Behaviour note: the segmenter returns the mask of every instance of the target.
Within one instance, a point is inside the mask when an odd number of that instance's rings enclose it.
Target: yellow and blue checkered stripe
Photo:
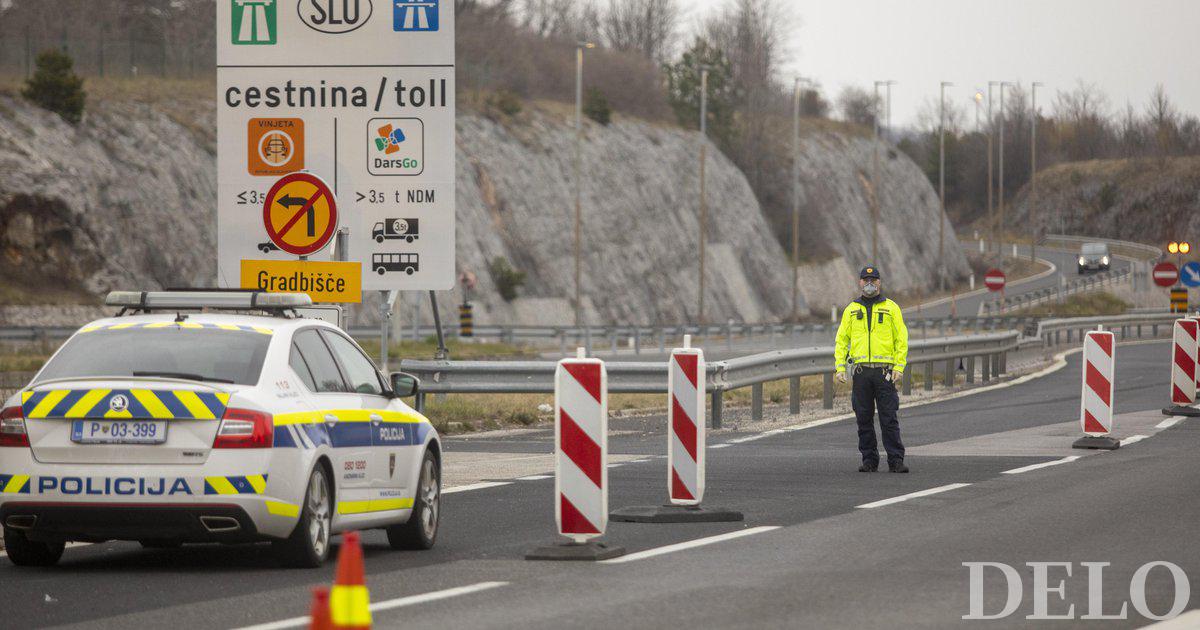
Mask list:
[[[77,332],[84,333],[103,331],[112,331],[136,329],[153,329],[172,328],[186,330],[219,330],[247,332],[251,332],[268,335],[273,335],[272,328],[258,326],[188,322],[163,321],[150,323],[136,322],[129,322],[113,324],[87,326]]]
[[[274,447],[279,448],[313,449],[325,445],[335,448],[373,446],[413,446],[423,444],[432,427],[428,420],[418,414],[387,410],[355,409],[335,409],[274,415]],[[325,414],[332,414],[339,418],[338,423],[328,424],[325,420]],[[376,425],[369,417],[374,414],[381,416],[383,421]]]
[[[22,408],[25,419],[68,419],[99,418],[122,419],[214,420],[222,418],[231,395],[224,392],[207,392],[187,390],[115,389],[55,389],[22,393]],[[111,400],[118,396],[124,396],[125,403],[120,411],[113,410]]]
[[[209,476],[204,478],[204,494],[211,495],[264,494],[266,489],[267,474],[260,475],[234,476]]]
[[[28,475],[12,475],[0,474],[0,494],[30,494],[30,479]]]

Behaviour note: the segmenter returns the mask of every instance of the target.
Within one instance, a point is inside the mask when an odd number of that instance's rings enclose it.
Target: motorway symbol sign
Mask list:
[[[1183,284],[1189,287],[1200,287],[1200,262],[1191,261],[1183,265],[1180,271],[1180,279]]]
[[[1179,270],[1173,263],[1167,262],[1161,262],[1154,267],[1152,273],[1154,281],[1159,287],[1169,287],[1174,285],[1179,279]]]
[[[985,275],[984,282],[988,289],[993,292],[1003,290],[1006,283],[1006,276],[1001,270],[993,268],[988,271]]]
[[[311,173],[293,173],[278,180],[265,197],[263,208],[263,222],[269,239],[283,251],[300,256],[307,256],[324,248],[331,240],[337,228],[338,222],[337,208],[333,193],[323,180]]]
[[[277,40],[277,0],[230,0],[231,8],[231,24],[232,44],[237,45],[274,45]]]

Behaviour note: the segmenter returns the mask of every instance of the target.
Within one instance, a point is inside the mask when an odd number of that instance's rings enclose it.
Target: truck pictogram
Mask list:
[[[403,239],[410,244],[419,238],[418,218],[388,218],[381,222],[377,222],[372,231],[372,238],[378,243],[382,243],[386,240],[392,240]]]

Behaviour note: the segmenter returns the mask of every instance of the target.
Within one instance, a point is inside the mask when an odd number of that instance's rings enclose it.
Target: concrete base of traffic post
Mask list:
[[[1072,448],[1081,449],[1106,450],[1115,450],[1119,448],[1120,444],[1120,440],[1107,436],[1084,436],[1075,441],[1072,445]]]
[[[621,522],[654,523],[688,523],[711,522],[739,522],[744,520],[744,513],[724,508],[712,508],[706,507],[665,504],[660,506],[637,506],[624,508],[611,512],[609,516],[610,521]]]
[[[587,561],[599,561],[618,557],[627,553],[623,546],[610,546],[602,542],[588,541],[586,542],[569,542],[537,548],[528,552],[525,556],[525,560]]]
[[[1181,405],[1173,405],[1173,406],[1161,409],[1163,414],[1169,416],[1200,417],[1200,410],[1194,407]]]

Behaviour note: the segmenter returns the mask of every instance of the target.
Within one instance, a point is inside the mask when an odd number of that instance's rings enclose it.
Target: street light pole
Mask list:
[[[1033,82],[1031,88],[1031,169],[1030,180],[1029,213],[1032,234],[1031,257],[1031,263],[1036,259],[1036,249],[1038,238],[1038,228],[1036,204],[1037,140],[1037,121],[1038,115],[1036,103],[1037,88],[1044,85],[1038,82]]]
[[[800,219],[799,202],[799,187],[798,183],[799,171],[798,165],[799,149],[799,129],[801,105],[801,89],[802,77],[796,77],[794,84],[793,122],[792,180],[792,214],[791,239],[792,285],[791,322],[795,323],[798,319],[798,260]]]
[[[945,123],[945,88],[954,84],[942,81],[940,85],[939,132],[939,185],[940,207],[941,213],[938,218],[939,222],[939,240],[938,253],[939,267],[938,271],[939,279],[939,290],[945,290],[944,230],[945,216],[945,139],[944,131]]]
[[[1000,82],[999,88],[1000,96],[1000,133],[998,151],[998,207],[999,235],[1001,251],[1000,250],[1001,260],[1003,256],[1003,244],[1005,224],[1004,193],[1004,156],[1005,134],[1005,122],[1006,116],[1004,94],[1004,89],[1012,84],[1008,82]]]
[[[987,160],[988,178],[987,185],[987,208],[989,228],[991,235],[992,247],[997,247],[996,221],[993,202],[994,167],[993,165],[995,125],[993,111],[993,88],[998,82],[988,81],[987,111],[988,125]]]
[[[583,54],[584,48],[592,48],[594,44],[587,42],[578,42],[576,47],[575,132],[574,172],[575,188],[574,243],[574,285],[575,327],[582,326],[581,279],[581,155],[582,133],[582,86]]]
[[[699,273],[698,324],[705,325],[704,307],[705,287],[705,252],[707,225],[706,182],[705,178],[707,138],[707,91],[708,67],[701,67],[700,144],[699,190],[700,200]]]
[[[879,195],[879,137],[880,133],[879,116],[880,111],[879,102],[879,89],[883,81],[874,81],[874,88],[873,112],[872,113],[874,138],[872,164],[872,193],[871,220],[871,247],[872,255],[870,264],[878,265],[878,246],[877,242],[878,236]]]

